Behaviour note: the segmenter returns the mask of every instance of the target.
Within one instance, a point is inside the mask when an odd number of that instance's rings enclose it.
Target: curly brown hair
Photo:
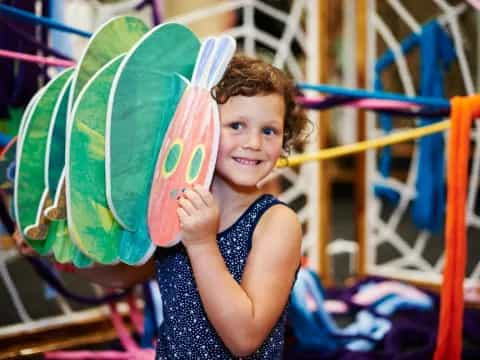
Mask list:
[[[243,96],[268,95],[273,93],[281,95],[284,99],[285,107],[283,146],[284,151],[289,153],[291,149],[301,146],[305,139],[304,129],[308,121],[305,112],[295,101],[297,90],[293,82],[284,72],[260,59],[256,59],[243,55],[237,54],[232,59],[222,79],[212,90],[212,96],[218,104],[225,104],[231,96]]]

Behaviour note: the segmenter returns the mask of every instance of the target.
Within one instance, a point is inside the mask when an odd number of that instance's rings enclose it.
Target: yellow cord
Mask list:
[[[415,139],[428,135],[446,130],[450,128],[450,120],[445,120],[434,124],[420,127],[415,129],[404,131],[390,135],[375,139],[368,140],[352,144],[325,149],[320,150],[316,152],[296,155],[286,158],[279,159],[277,163],[277,167],[289,167],[299,165],[309,161],[332,159],[333,158],[361,152],[371,149],[382,147]]]

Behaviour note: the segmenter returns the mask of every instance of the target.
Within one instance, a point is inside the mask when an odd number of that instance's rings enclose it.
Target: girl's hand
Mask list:
[[[14,239],[16,247],[20,254],[24,255],[25,256],[38,256],[38,253],[29,245],[28,245],[18,228],[15,228],[15,232],[12,234],[12,238]]]
[[[220,213],[217,203],[210,192],[206,189],[199,185],[195,185],[193,188],[189,188],[185,190],[178,200],[178,205],[177,214],[179,218],[180,226],[182,233],[182,241],[186,247],[200,245],[216,240],[216,235],[218,230]]]

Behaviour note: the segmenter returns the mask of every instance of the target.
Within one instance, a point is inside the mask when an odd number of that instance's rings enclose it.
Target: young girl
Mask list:
[[[271,172],[282,152],[298,140],[306,120],[304,113],[294,103],[294,84],[279,70],[259,60],[237,55],[231,62],[222,81],[213,89],[212,95],[219,104],[221,127],[220,143],[215,174],[210,191],[199,186],[185,190],[178,200],[178,213],[182,234],[182,243],[172,248],[159,250],[157,258],[157,273],[164,306],[164,321],[160,329],[157,350],[157,359],[191,358],[228,359],[235,357],[248,357],[254,359],[278,359],[282,355],[287,303],[300,260],[301,226],[294,212],[275,198],[258,188],[257,184]]]
[[[210,190],[197,186],[186,189],[178,199],[178,213],[182,234],[182,242],[174,247],[158,250],[156,254],[156,269],[163,302],[164,320],[161,326],[157,346],[157,359],[229,359],[237,357],[247,357],[251,359],[277,359],[282,357],[287,304],[300,260],[301,227],[295,212],[257,186],[273,169],[281,153],[300,142],[307,119],[304,113],[294,102],[295,86],[281,71],[262,61],[236,55],[232,60],[222,80],[211,93],[219,105],[221,126],[220,143],[214,178]],[[141,267],[130,267],[126,265],[102,266],[78,271],[92,281],[111,286],[127,286],[147,278],[153,270],[153,260]]]

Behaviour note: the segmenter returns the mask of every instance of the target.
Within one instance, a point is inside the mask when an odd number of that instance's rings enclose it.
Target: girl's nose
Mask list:
[[[256,133],[252,132],[248,133],[245,140],[244,147],[247,148],[255,150],[259,150],[261,148],[262,138],[261,140],[261,135],[255,132]]]

